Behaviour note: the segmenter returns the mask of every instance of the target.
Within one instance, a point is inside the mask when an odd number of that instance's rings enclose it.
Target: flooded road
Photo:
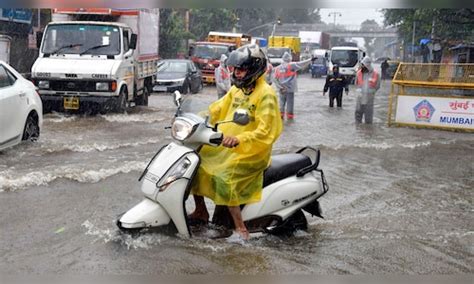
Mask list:
[[[331,190],[320,199],[325,219],[307,217],[310,224],[308,232],[298,232],[290,239],[256,234],[246,245],[228,243],[224,240],[182,239],[170,234],[153,233],[134,237],[121,234],[115,226],[116,217],[140,201],[142,197],[137,180],[141,172],[156,151],[171,140],[170,132],[163,128],[169,125],[175,108],[169,95],[153,94],[148,108],[134,108],[126,114],[112,114],[93,116],[54,114],[45,115],[41,137],[37,143],[25,143],[0,153],[0,273],[153,274],[294,274],[448,274],[473,273],[474,254],[473,205],[474,171],[474,135],[444,131],[386,127],[389,83],[384,81],[376,97],[373,125],[358,125],[354,124],[355,90],[343,98],[343,109],[329,109],[327,96],[322,96],[323,79],[312,79],[307,73],[299,77],[299,90],[295,98],[295,121],[285,121],[283,133],[273,149],[275,153],[291,152],[305,146],[319,147],[322,152],[321,167],[325,172]],[[187,96],[186,108],[196,112],[205,109],[216,97],[214,87],[206,87],[201,94]],[[187,201],[188,211],[193,208],[192,200]]]

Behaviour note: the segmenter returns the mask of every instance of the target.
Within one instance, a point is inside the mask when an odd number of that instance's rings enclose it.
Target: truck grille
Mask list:
[[[66,91],[76,92],[109,92],[108,90],[106,91],[100,91],[96,90],[96,83],[99,82],[103,82],[105,81],[75,80],[49,80],[50,84],[50,86],[49,90],[57,91],[61,91],[68,92]],[[35,85],[37,85],[38,79],[35,80]]]

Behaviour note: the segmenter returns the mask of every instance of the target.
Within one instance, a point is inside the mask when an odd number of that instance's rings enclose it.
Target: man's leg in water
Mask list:
[[[240,206],[229,206],[228,208],[234,222],[236,232],[244,239],[247,240],[249,239],[249,233],[242,219],[241,211]]]
[[[195,207],[196,207],[194,212],[190,214],[190,218],[194,219],[198,219],[203,220],[207,222],[209,218],[209,214],[207,210],[203,196],[195,195],[193,195],[195,203]]]

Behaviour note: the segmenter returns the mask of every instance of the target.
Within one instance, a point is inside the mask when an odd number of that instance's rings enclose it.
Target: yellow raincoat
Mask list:
[[[212,199],[216,205],[235,206],[260,201],[263,182],[263,172],[269,165],[271,156],[272,146],[282,131],[282,125],[277,98],[273,88],[266,83],[263,75],[257,81],[254,91],[248,97],[239,89],[233,86],[226,95],[209,106],[210,123],[214,124],[219,121],[232,120],[235,110],[241,108],[248,110],[250,117],[250,123],[244,126],[233,123],[227,123],[219,126],[219,130],[223,132],[224,136],[236,136],[240,142],[235,148],[203,146],[200,152],[201,158],[201,164],[193,185],[192,193]]]

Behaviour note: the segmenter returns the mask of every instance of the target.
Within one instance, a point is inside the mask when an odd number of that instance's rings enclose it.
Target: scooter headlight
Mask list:
[[[171,129],[172,137],[177,140],[182,141],[189,137],[192,134],[193,130],[193,124],[190,122],[186,120],[179,118],[178,118],[174,120],[174,121]]]
[[[180,178],[184,175],[191,164],[191,162],[188,158],[184,157],[174,164],[166,174],[158,181],[156,185],[159,189],[160,192],[166,190],[169,185]]]

